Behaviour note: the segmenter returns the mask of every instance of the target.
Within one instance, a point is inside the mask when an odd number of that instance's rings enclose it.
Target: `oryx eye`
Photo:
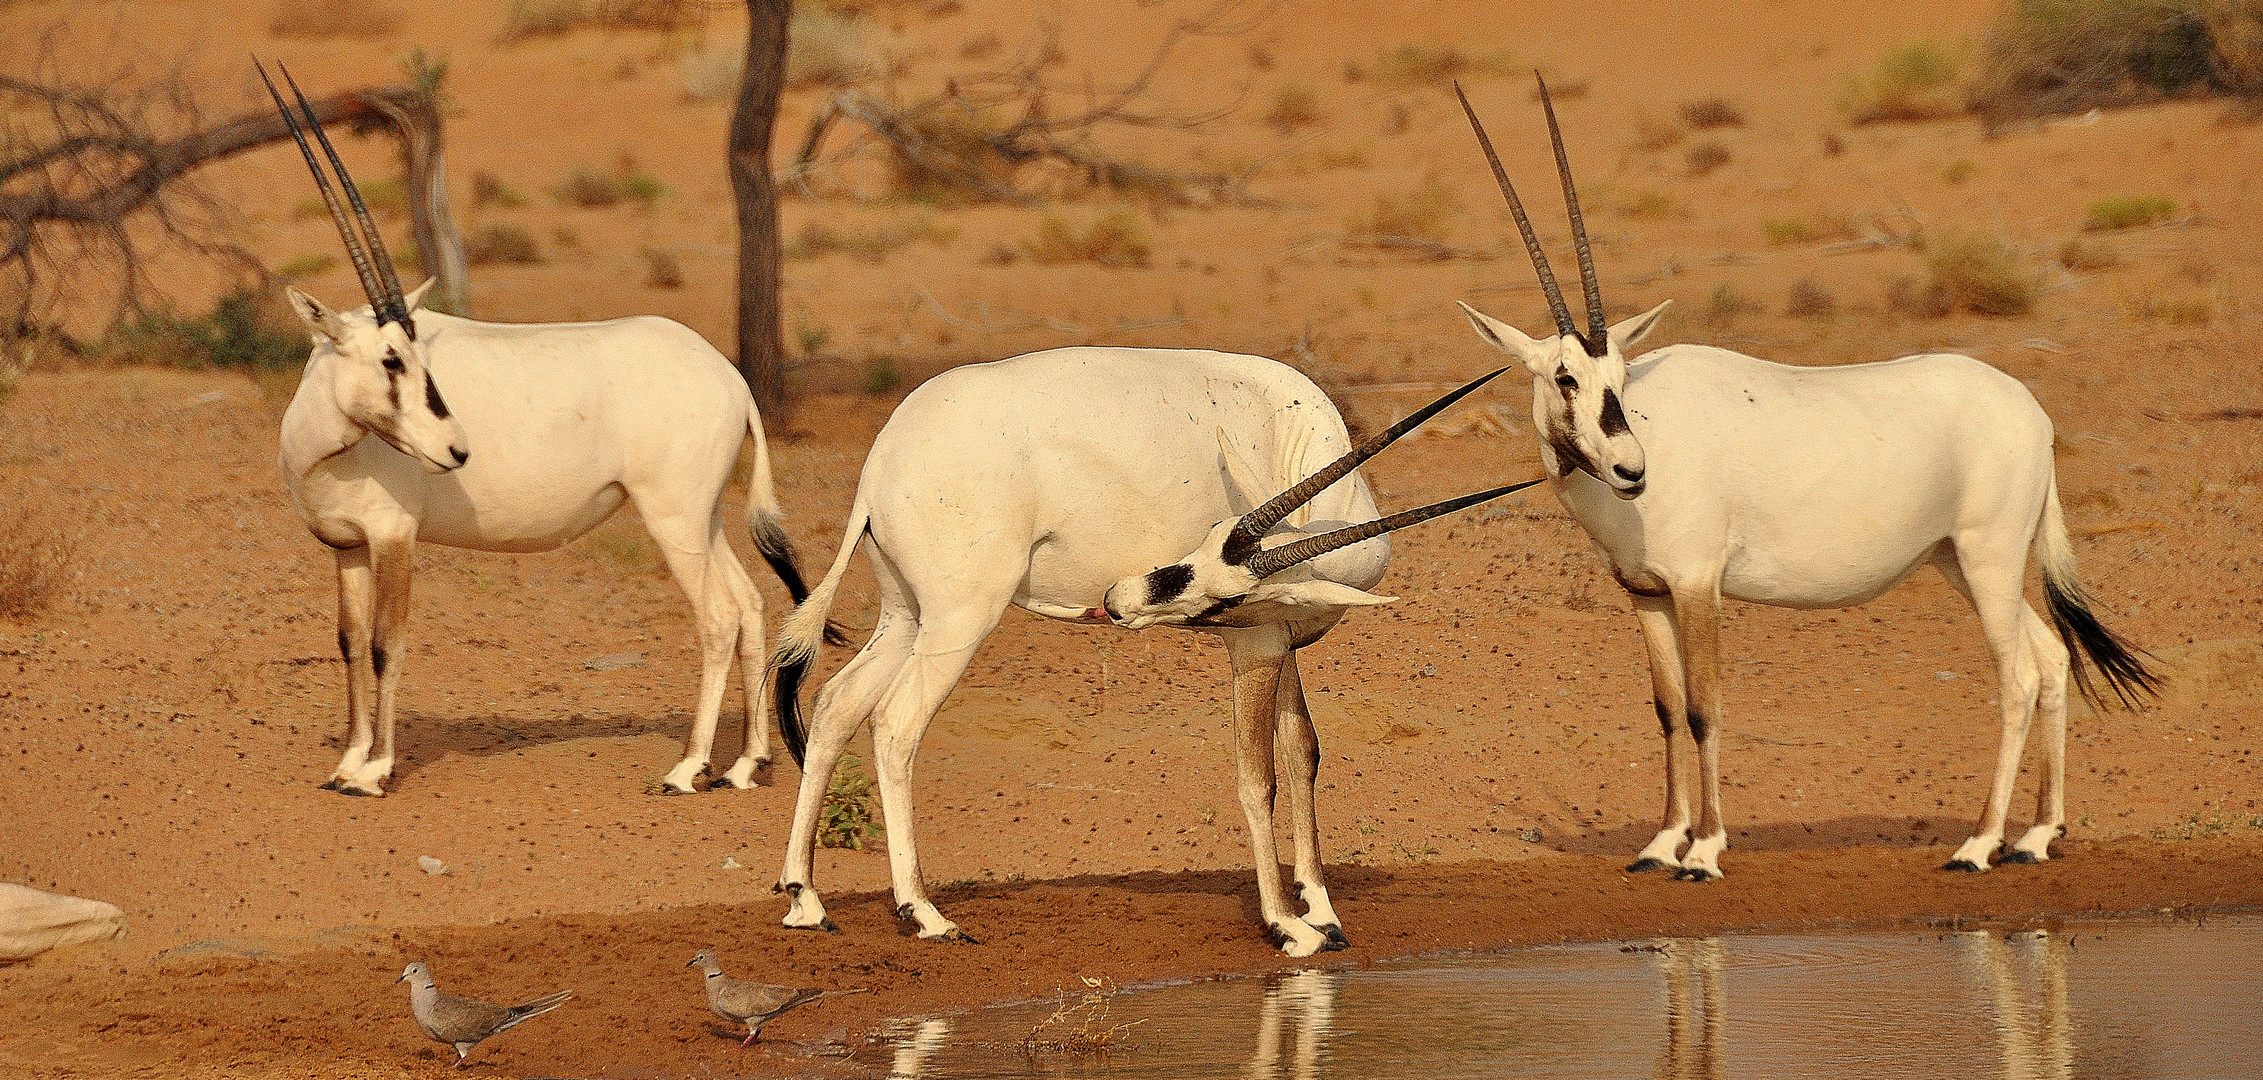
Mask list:
[[[1578,389],[1578,383],[1575,377],[1565,370],[1560,370],[1555,379],[1555,384],[1562,390],[1568,392]]]
[[[382,363],[385,370],[396,374],[405,372],[405,364],[395,351],[389,349]]]

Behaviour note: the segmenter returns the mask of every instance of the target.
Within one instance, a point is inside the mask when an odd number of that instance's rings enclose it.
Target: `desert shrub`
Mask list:
[[[1936,280],[1920,284],[1914,277],[1902,276],[1890,281],[1885,298],[1888,311],[1909,317],[1928,318],[1941,318],[1953,313],[1954,303],[1946,286]]]
[[[623,197],[648,207],[666,195],[666,187],[658,177],[648,172],[631,168],[619,177],[620,189]]]
[[[1451,221],[1461,211],[1461,204],[1455,191],[1440,178],[1432,175],[1415,191],[1398,196],[1377,195],[1370,212],[1354,215],[1347,223],[1349,232],[1358,238],[1399,237],[1442,243],[1449,239]]]
[[[843,754],[839,759],[826,791],[818,831],[819,846],[863,850],[868,839],[883,837],[884,827],[879,816],[878,798],[871,781],[864,773],[860,760],[855,754]]]
[[[914,243],[947,244],[957,238],[958,227],[925,214],[917,214],[895,223],[872,229],[838,230],[817,221],[806,222],[785,246],[784,254],[788,259],[812,258],[835,253],[846,254],[876,263],[893,251]]]
[[[1823,214],[1813,219],[1803,218],[1763,219],[1761,226],[1766,242],[1773,246],[1793,246],[1826,241],[1852,239],[1858,234],[1853,222],[1842,216]]]
[[[596,21],[597,15],[595,8],[585,0],[513,0],[507,10],[504,25],[498,36],[502,42],[521,41],[533,37],[558,35]]]
[[[1707,315],[1708,321],[1716,325],[1726,325],[1733,322],[1738,316],[1758,311],[1759,305],[1743,295],[1731,284],[1723,283],[1716,286],[1710,295]]]
[[[1943,169],[1943,181],[1951,185],[1960,184],[1969,179],[1976,171],[1976,164],[1970,158],[1960,158]]]
[[[540,264],[543,260],[532,233],[520,225],[498,222],[475,228],[463,241],[466,261],[473,265],[518,264]]]
[[[75,549],[71,539],[44,515],[21,503],[0,513],[0,618],[19,619],[41,612],[61,596],[68,582]]]
[[[1972,107],[1993,119],[2075,112],[2095,107],[2141,102],[2180,93],[2216,93],[2252,96],[2263,92],[2263,5],[2250,0],[2012,0],[1999,13],[1986,35],[1980,77],[1971,96]]]
[[[491,205],[503,209],[523,208],[528,202],[526,196],[485,170],[474,171],[471,182],[471,192],[472,204],[475,209]]]
[[[552,191],[553,197],[567,205],[588,208],[608,207],[627,201],[640,202],[648,208],[666,193],[665,186],[658,178],[637,168],[633,162],[624,159],[621,168],[611,174],[586,166],[575,166]]]
[[[1791,285],[1787,291],[1786,314],[1792,317],[1820,320],[1827,320],[1835,316],[1837,310],[1835,297],[1812,278],[1802,278]]]
[[[786,73],[787,85],[791,88],[852,82],[876,71],[878,64],[873,47],[867,40],[867,21],[855,15],[807,7],[796,12],[790,21]]]
[[[1956,83],[1962,71],[1962,59],[1952,48],[1930,41],[1907,44],[1882,55],[1868,75],[1851,79],[1839,95],[1838,108],[1850,123],[1911,122],[1943,118],[1963,112],[1963,102],[1956,97]]]
[[[1264,118],[1264,122],[1282,134],[1288,134],[1300,128],[1319,125],[1325,118],[1317,94],[1311,87],[1300,84],[1287,84],[1276,89],[1271,106]]]
[[[1977,234],[1953,234],[1929,241],[1925,256],[1929,279],[1928,287],[1938,285],[1949,307],[1988,316],[2005,317],[2026,314],[2032,309],[2041,289],[2038,275],[2024,267],[2010,245],[1998,238]]]
[[[871,358],[863,366],[859,382],[859,389],[868,396],[884,396],[899,388],[903,382],[900,370],[892,358],[884,355]]]
[[[645,284],[650,287],[673,289],[682,287],[685,283],[685,277],[679,262],[672,253],[662,249],[646,248],[639,252],[646,265]]]
[[[283,262],[275,268],[275,274],[278,278],[289,279],[307,279],[327,271],[337,266],[337,259],[327,254],[314,253],[294,257]]]
[[[1617,206],[1619,212],[1632,219],[1642,221],[1658,221],[1684,215],[1684,208],[1664,193],[1656,190],[1646,190]]]
[[[1704,130],[1722,127],[1741,127],[1747,122],[1742,108],[1722,97],[1716,96],[1706,99],[1683,103],[1679,108],[1679,114],[1684,124],[1692,130]]]
[[[310,346],[302,325],[277,298],[252,289],[239,289],[222,296],[205,315],[188,319],[168,310],[146,312],[123,319],[111,329],[104,350],[123,360],[183,367],[235,367],[259,370],[284,368],[305,361]]]
[[[368,0],[291,0],[276,6],[268,24],[269,32],[280,37],[320,38],[343,37],[377,37],[392,33],[400,26],[405,12],[399,5]]]
[[[2111,231],[2155,224],[2172,219],[2178,210],[2173,200],[2156,196],[2110,196],[2092,202],[2087,208],[2085,228],[2090,231]]]
[[[2147,294],[2125,302],[2125,306],[2130,317],[2171,323],[2186,326],[2201,326],[2209,323],[2213,316],[2213,304],[2207,297],[2189,297],[2165,299]]]
[[[1662,151],[1679,144],[1686,138],[1686,131],[1681,125],[1661,122],[1645,117],[1636,120],[1636,136],[1633,144],[1636,149],[1648,152]]]
[[[902,144],[892,140],[887,144],[891,189],[895,196],[911,201],[948,206],[980,201],[988,197],[988,190],[1008,188],[1016,169],[1015,163],[1000,152],[992,139],[1008,125],[989,110],[956,98],[924,102],[902,112],[905,141],[920,148],[917,156],[907,152]]]
[[[1501,76],[1514,73],[1518,68],[1512,57],[1505,52],[1479,55],[1466,52],[1455,46],[1430,43],[1406,43],[1382,51],[1375,62],[1375,75],[1382,82],[1402,86],[1439,86],[1460,78],[1480,76]]]
[[[1022,242],[1022,253],[1035,262],[1045,264],[1088,262],[1105,267],[1124,268],[1144,268],[1150,264],[1151,248],[1144,231],[1130,213],[1120,210],[1106,214],[1092,222],[1081,234],[1066,220],[1055,215],[1047,215],[1040,223],[1036,237]]]
[[[2110,247],[2102,243],[2087,243],[2080,237],[2070,237],[2060,248],[2057,254],[2057,261],[2067,270],[2077,272],[2092,272],[2110,268],[2118,264],[2118,256]]]
[[[1691,146],[1685,154],[1685,168],[1689,176],[1703,176],[1732,161],[1732,153],[1724,146],[1716,141]]]

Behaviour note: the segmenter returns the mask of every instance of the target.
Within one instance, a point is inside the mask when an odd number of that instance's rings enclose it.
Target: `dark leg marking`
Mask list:
[[[1670,738],[1674,734],[1675,726],[1671,715],[1665,703],[1661,700],[1654,700],[1654,711],[1660,723],[1662,732],[1665,737]]]
[[[338,648],[343,659],[350,664],[353,659],[348,636],[346,630],[342,628],[338,631],[337,638]]]
[[[1693,707],[1688,711],[1688,723],[1693,739],[1701,744],[1707,739],[1710,727],[1710,718]]]
[[[372,645],[372,658],[375,675],[381,678],[385,675],[388,664],[388,654],[382,646]]]

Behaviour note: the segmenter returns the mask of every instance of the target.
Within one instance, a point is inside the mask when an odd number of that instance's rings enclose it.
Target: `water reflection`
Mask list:
[[[2061,930],[1732,936],[1528,950],[1510,954],[1378,964],[1358,971],[1289,971],[1261,981],[1201,982],[1109,996],[1107,1018],[1135,1035],[1099,1047],[1058,1038],[1036,1052],[1030,1039],[1060,1014],[1048,1005],[1001,1009],[904,1025],[890,1040],[890,1077],[906,1080],[1119,1076],[1155,1080],[1315,1080],[1319,1078],[1654,1077],[1664,1080],[1767,1080],[1796,1077],[1926,1080],[1941,1077],[2047,1080],[2174,1080],[2263,1075],[2263,1029],[2253,1021],[2263,990],[2263,917],[2241,916],[2208,923],[2091,923]],[[1728,1021],[1732,990],[1738,1004],[1734,1038]]]
[[[1723,972],[1729,948],[1723,938],[1715,937],[1698,940],[1668,940],[1658,947],[1659,967],[1665,986],[1667,1028],[1655,1075],[1661,1080],[1722,1080],[1722,1035],[1726,1024],[1727,1001]]]

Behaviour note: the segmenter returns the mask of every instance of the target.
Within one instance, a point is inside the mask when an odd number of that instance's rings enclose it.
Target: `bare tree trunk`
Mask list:
[[[728,158],[739,226],[738,339],[737,364],[760,408],[780,411],[785,406],[784,355],[779,316],[781,249],[777,212],[777,194],[769,163],[774,121],[783,84],[791,0],[747,0],[750,22],[746,61],[729,135]]]

